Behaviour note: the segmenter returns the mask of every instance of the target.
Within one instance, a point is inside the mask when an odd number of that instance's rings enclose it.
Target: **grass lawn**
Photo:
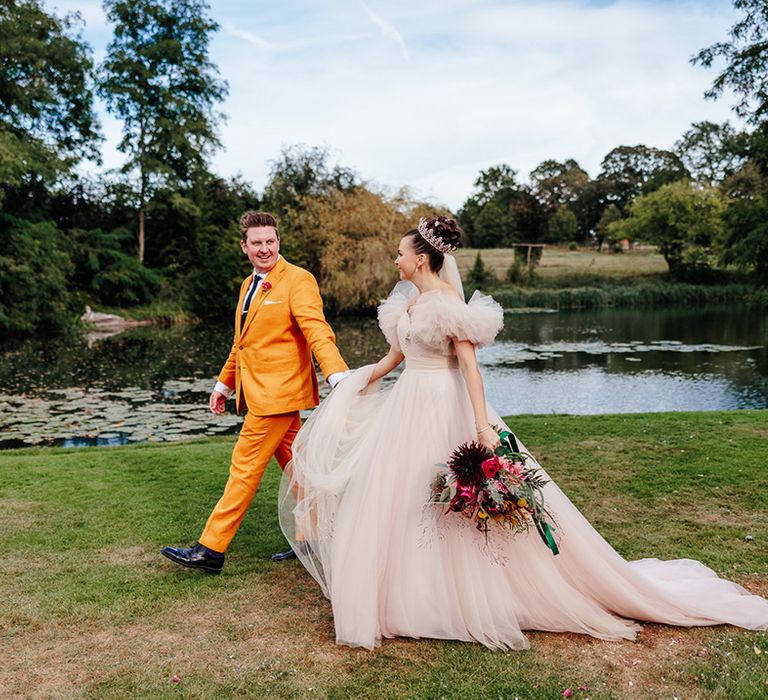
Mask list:
[[[335,646],[330,608],[312,580],[296,562],[273,564],[268,555],[284,546],[276,521],[275,504],[279,470],[273,464],[230,551],[223,575],[217,577],[179,569],[159,556],[160,546],[190,544],[199,533],[224,484],[232,439],[216,439],[181,444],[71,450],[35,449],[0,452],[0,526],[3,532],[0,697],[148,697],[509,698],[559,698],[568,686],[576,698],[764,698],[768,696],[768,635],[726,627],[684,629],[647,624],[636,642],[605,642],[574,634],[530,633],[531,651],[502,653],[465,643],[407,639],[387,640],[375,653]],[[694,557],[755,592],[768,596],[768,410],[701,413],[514,417],[510,423],[582,511],[623,556]]]

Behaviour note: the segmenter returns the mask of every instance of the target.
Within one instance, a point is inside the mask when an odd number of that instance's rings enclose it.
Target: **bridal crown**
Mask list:
[[[417,228],[419,233],[430,245],[443,254],[448,254],[454,250],[454,246],[444,241],[432,231],[428,229],[429,220],[425,217],[421,217]]]

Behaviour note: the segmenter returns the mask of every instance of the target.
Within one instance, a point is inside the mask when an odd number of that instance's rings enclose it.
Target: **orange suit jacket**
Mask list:
[[[253,276],[248,277],[242,282],[235,320],[234,345],[217,379],[235,389],[237,411],[241,412],[244,402],[252,414],[265,416],[291,412],[316,406],[319,402],[318,383],[312,360],[313,353],[325,377],[348,369],[335,344],[335,335],[324,317],[322,301],[317,283],[312,274],[280,257],[253,298],[244,324],[241,329],[241,309]]]

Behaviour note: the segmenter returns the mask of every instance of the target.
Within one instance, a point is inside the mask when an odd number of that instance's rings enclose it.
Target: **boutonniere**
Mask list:
[[[265,280],[261,285],[262,293],[265,294],[272,288],[272,286],[269,282]]]

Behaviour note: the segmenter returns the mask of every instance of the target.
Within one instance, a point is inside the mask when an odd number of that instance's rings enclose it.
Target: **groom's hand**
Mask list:
[[[331,389],[335,388],[337,385],[352,373],[352,370],[347,370],[345,371],[337,372],[330,375],[327,379],[327,383],[330,385]]]
[[[212,413],[218,415],[225,413],[225,405],[227,397],[221,392],[214,390],[211,394],[209,400],[209,407]]]

